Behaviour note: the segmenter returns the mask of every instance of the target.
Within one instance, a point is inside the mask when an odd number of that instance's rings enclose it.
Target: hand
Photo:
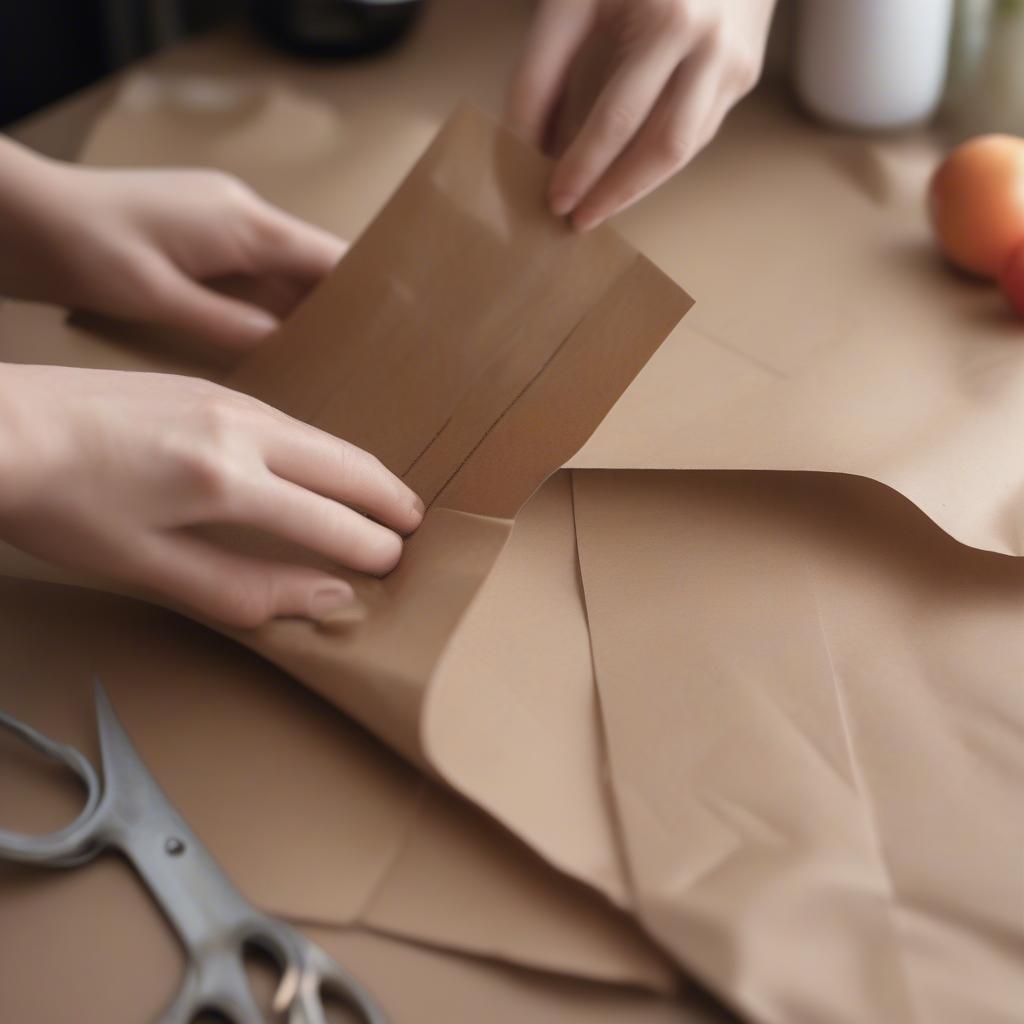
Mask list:
[[[203,170],[122,170],[87,168],[46,160],[10,142],[0,142],[0,293],[77,308],[116,317],[179,328],[228,347],[245,348],[258,342],[277,326],[277,319],[264,309],[211,290],[203,282],[230,274],[266,280],[287,292],[291,305],[334,266],[346,248],[341,240],[266,203],[239,180],[220,172]]]
[[[218,523],[241,524],[298,544],[355,570],[384,575],[396,565],[402,550],[401,536],[417,528],[424,507],[410,489],[369,454],[253,399],[208,382],[175,375],[0,364],[0,537],[47,561],[110,578],[235,627],[253,627],[274,616],[302,616],[324,621],[336,616],[354,599],[351,585],[325,572],[236,554],[187,528]]]
[[[574,227],[585,231],[637,201],[685,165],[713,137],[729,109],[755,84],[760,72],[774,0],[542,0],[508,96],[507,115],[511,125],[539,147],[563,149],[549,183],[549,201],[555,215],[570,215]],[[568,138],[559,121],[566,115],[571,95],[599,55],[602,61],[579,118],[583,125]]]

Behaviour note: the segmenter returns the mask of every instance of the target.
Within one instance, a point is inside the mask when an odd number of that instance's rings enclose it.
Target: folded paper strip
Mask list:
[[[1015,795],[1024,776],[1024,571],[1021,567],[1020,387],[1024,349],[970,285],[948,278],[922,254],[917,188],[933,157],[927,142],[844,142],[802,128],[768,95],[740,110],[715,147],[625,224],[627,233],[702,300],[656,353],[654,348],[689,303],[673,283],[610,231],[576,237],[542,213],[543,161],[471,109],[456,115],[340,266],[265,349],[229,372],[226,381],[374,451],[422,492],[431,508],[397,572],[383,582],[354,579],[371,612],[364,626],[336,635],[293,621],[236,637],[369,727],[432,780],[388,759],[387,780],[340,788],[335,811],[317,814],[338,840],[280,854],[289,868],[322,851],[325,871],[300,879],[230,845],[252,841],[243,799],[218,832],[222,795],[180,800],[264,903],[301,919],[353,924],[568,973],[665,984],[663,962],[614,915],[565,879],[536,871],[535,854],[635,916],[665,951],[751,1021],[1011,1021],[1023,1001],[1024,824]],[[326,160],[337,157],[321,107],[273,89],[235,124],[245,146],[205,146],[180,106],[151,82],[142,101],[116,107],[97,129],[87,159],[167,163],[160,126],[173,122],[179,161],[205,160],[248,175],[263,124],[271,138],[287,124]],[[536,887],[503,945],[487,947],[487,921],[431,903],[431,880],[465,859],[491,900]],[[56,359],[74,358],[73,337],[98,364],[123,361],[125,350],[41,311],[9,306],[5,323],[31,326]],[[347,841],[356,813],[366,860],[343,879],[326,866]],[[364,739],[329,742],[346,727],[336,718],[318,725],[317,757],[344,760]],[[294,209],[302,174],[263,172],[263,191]],[[195,707],[222,700],[219,722],[236,713],[233,690],[193,681]],[[155,730],[145,752],[175,778],[174,745]],[[173,698],[154,681],[137,700],[139,722]],[[325,208],[332,190],[308,152],[303,167]],[[446,795],[467,796],[534,853]],[[323,895],[352,884],[361,914],[340,896],[328,914]],[[212,639],[218,677],[239,656]],[[312,837],[312,825],[294,803],[294,836]],[[649,356],[649,364],[599,427],[606,410]],[[382,786],[404,810],[385,816]],[[255,735],[276,744],[269,718]],[[391,874],[377,878],[384,849]]]

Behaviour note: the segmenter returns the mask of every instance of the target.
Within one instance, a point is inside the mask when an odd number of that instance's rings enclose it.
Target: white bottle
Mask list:
[[[919,123],[932,116],[942,95],[947,65],[954,0],[803,0],[798,17],[795,62],[796,89],[804,105],[818,117],[845,127],[864,129],[896,129]]]

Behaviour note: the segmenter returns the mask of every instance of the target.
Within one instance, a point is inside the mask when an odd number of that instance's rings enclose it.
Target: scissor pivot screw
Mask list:
[[[178,856],[185,852],[185,843],[180,839],[176,837],[171,837],[166,840],[164,848],[167,854],[173,856]]]

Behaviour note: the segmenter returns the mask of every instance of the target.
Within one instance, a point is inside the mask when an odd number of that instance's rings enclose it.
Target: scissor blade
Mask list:
[[[176,931],[193,965],[179,997],[159,1020],[164,1024],[193,1019],[189,1007],[214,1007],[235,1024],[248,1024],[260,1014],[249,992],[242,960],[246,940],[270,952],[286,971],[295,971],[313,981],[292,992],[287,1024],[324,1024],[321,984],[349,1001],[367,1024],[386,1024],[386,1017],[357,981],[294,929],[263,914],[251,907],[163,794],[133,746],[98,678],[94,683],[97,718],[105,780],[104,805],[113,834],[110,841],[128,856]]]
[[[133,746],[100,682],[95,680],[95,696],[104,774],[104,812],[113,834],[111,840],[134,865],[190,949],[198,948],[207,936],[205,932],[215,920],[226,934],[239,922],[255,914],[164,793]]]
[[[105,796],[125,813],[133,809],[137,814],[144,810],[148,818],[163,812],[170,816],[177,816],[132,743],[100,681],[97,677],[94,681],[94,693],[103,769]]]

